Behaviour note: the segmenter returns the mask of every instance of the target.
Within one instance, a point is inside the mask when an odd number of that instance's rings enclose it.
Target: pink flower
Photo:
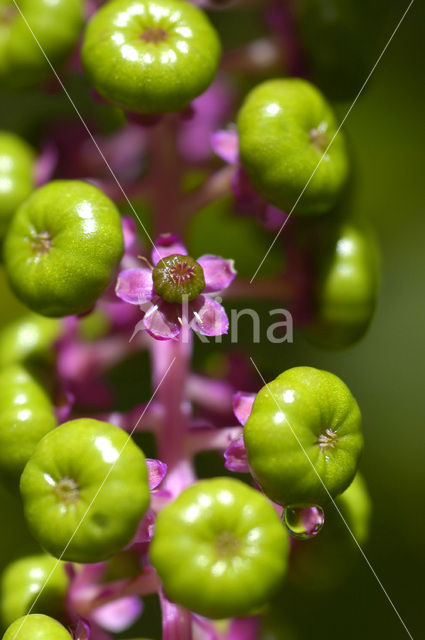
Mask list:
[[[126,269],[119,274],[116,286],[116,295],[125,302],[135,305],[148,305],[141,321],[137,324],[133,335],[140,330],[145,330],[153,337],[159,340],[179,339],[185,325],[204,336],[215,336],[228,333],[228,318],[222,305],[211,297],[229,286],[236,275],[233,261],[210,255],[202,256],[195,262],[202,270],[204,282],[195,281],[201,292],[193,298],[189,297],[187,302],[171,302],[164,299],[165,295],[161,290],[161,295],[155,290],[154,279],[158,263],[169,256],[176,256],[179,268],[183,269],[183,275],[189,283],[193,275],[188,265],[185,264],[184,257],[188,255],[186,250],[178,238],[172,235],[162,235],[158,239],[152,253],[153,268],[147,264],[138,268]],[[181,276],[180,272],[171,270],[175,267],[170,267],[167,273],[178,282]],[[193,259],[188,257],[188,262],[194,263]]]
[[[225,467],[230,471],[242,473],[249,473],[246,449],[244,443],[243,434],[234,439],[224,453],[225,463]],[[237,392],[233,399],[233,407],[234,413],[239,422],[244,426],[250,415],[256,394],[252,393]]]
[[[268,231],[276,231],[280,229],[287,219],[287,214],[267,202],[261,195],[257,193],[239,159],[239,140],[236,128],[232,127],[225,130],[218,130],[213,133],[211,137],[211,145],[215,154],[223,160],[227,164],[235,166],[236,170],[233,176],[231,185],[232,191],[236,201],[236,208],[237,212],[243,215],[252,215],[258,218],[258,219]]]

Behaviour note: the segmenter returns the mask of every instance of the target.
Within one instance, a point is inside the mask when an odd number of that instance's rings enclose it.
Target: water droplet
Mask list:
[[[283,510],[282,516],[282,520],[291,536],[299,540],[307,540],[315,537],[321,530],[324,524],[325,517],[323,509],[317,505],[300,504],[298,505],[290,505]]]

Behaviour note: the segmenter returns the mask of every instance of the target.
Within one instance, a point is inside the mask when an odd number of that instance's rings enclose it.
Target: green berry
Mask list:
[[[355,475],[363,445],[361,429],[361,415],[357,403],[347,387],[338,377],[328,372],[309,367],[296,367],[286,371],[260,390],[254,402],[253,409],[244,429],[244,439],[250,467],[266,495],[279,504],[287,505],[304,503],[323,505],[330,497],[335,497],[349,486]]]
[[[361,547],[368,541],[371,510],[371,502],[363,478],[357,473],[353,481],[345,491],[334,499],[339,511],[331,504],[326,508],[326,522],[320,534],[313,540],[306,544],[298,545],[291,557],[291,568],[289,580],[299,586],[303,591],[318,593],[323,597],[324,592],[335,593],[337,588],[343,587],[347,582],[358,564],[358,555],[359,551],[341,517],[341,515]]]
[[[147,114],[180,111],[192,100],[206,90],[214,78],[220,58],[220,44],[217,34],[204,13],[190,3],[179,0],[113,0],[101,8],[90,21],[85,34],[82,51],[82,57],[85,70],[95,89],[108,100],[132,111]]]
[[[383,26],[382,13],[387,7],[387,0],[375,0],[372,6],[369,0],[326,0],[326,8],[324,9],[323,0],[297,0],[292,7],[295,26],[309,74],[328,96],[335,100],[342,101],[353,100],[376,61],[377,53],[376,44],[381,39]],[[367,11],[367,20],[364,19]]]
[[[0,241],[4,237],[8,224],[12,216],[21,203],[28,197],[34,188],[34,170],[35,154],[32,148],[22,139],[14,134],[0,130]],[[0,44],[1,42],[1,25],[0,27]]]
[[[33,614],[19,618],[9,626],[4,635],[2,640],[73,640],[71,634],[66,630],[64,626],[54,619],[45,615],[37,614]]]
[[[188,488],[158,515],[154,537],[150,549],[150,557],[162,580],[166,594],[172,600],[201,615],[213,618],[222,618],[247,615],[255,609],[267,603],[282,579],[286,569],[288,549],[287,535],[273,507],[262,494],[237,480],[225,478],[200,481]]]
[[[364,478],[360,473],[357,473],[353,481],[347,489],[338,497],[336,501],[348,523],[357,541],[362,545],[366,543],[369,536],[371,514],[372,510],[371,500],[367,488]]]
[[[26,519],[33,535],[46,550],[54,556],[73,562],[90,563],[102,561],[115,554],[130,542],[149,504],[149,492],[146,463],[143,453],[124,431],[110,424],[90,419],[78,419],[65,423],[44,437],[38,444],[21,477],[21,491]]]
[[[375,241],[370,232],[353,223],[344,223],[330,240],[319,260],[315,292],[316,306],[313,321],[306,331],[311,341],[321,346],[333,348],[341,348],[349,346],[359,340],[368,329],[375,309],[378,290],[379,262],[377,258],[378,253]]]
[[[0,334],[0,368],[18,362],[24,363],[43,360],[49,357],[51,349],[55,341],[60,335],[61,324],[59,320],[44,317],[34,313],[31,313],[19,318],[3,328]]]
[[[246,99],[238,115],[238,126],[241,161],[254,186],[261,195],[277,207],[287,212],[293,209],[295,214],[319,214],[330,210],[338,200],[348,175],[348,162],[344,139],[341,132],[333,139],[337,129],[337,121],[331,108],[318,89],[305,80],[291,78],[266,81],[253,89]],[[323,154],[332,140],[332,144],[321,161]]]
[[[35,85],[53,73],[45,57],[55,66],[66,58],[77,42],[83,22],[84,4],[82,0],[21,0],[17,3],[25,19],[23,19],[13,0],[1,0],[0,5],[0,81],[3,86],[22,88]]]
[[[52,404],[45,390],[38,380],[20,365],[16,364],[8,367],[0,371],[0,475],[6,484],[12,488],[18,484],[20,474],[41,438],[56,427],[56,419]]]
[[[155,292],[166,301],[172,303],[180,303],[185,300],[190,301],[196,298],[205,289],[205,281],[203,269],[199,263],[189,256],[179,255],[175,254],[164,258],[160,260],[154,269],[152,275]]]
[[[61,616],[64,612],[65,597],[69,582],[63,563],[58,564],[57,560],[47,555],[40,554],[19,559],[11,563],[4,571],[1,582],[1,617],[3,623],[6,627],[19,617],[27,614],[30,608],[33,613],[42,613],[57,617]]]
[[[10,285],[20,300],[32,310],[43,315],[56,317],[82,313],[90,309],[111,282],[123,252],[123,237],[119,213],[113,202],[97,188],[85,182],[60,180],[52,182],[35,191],[18,210],[11,223],[4,243],[4,261]]]

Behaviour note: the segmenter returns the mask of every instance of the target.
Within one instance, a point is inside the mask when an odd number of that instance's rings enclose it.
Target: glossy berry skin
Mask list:
[[[322,0],[298,0],[293,6],[297,32],[309,74],[331,99],[341,101],[353,100],[358,92],[373,65],[376,60],[376,44],[382,33],[382,13],[387,7],[386,0],[375,0],[372,5],[368,0],[326,0],[326,11]],[[367,10],[367,21],[364,18]]]
[[[258,192],[271,203],[287,213],[294,209],[294,215],[321,214],[331,209],[338,200],[348,175],[348,162],[343,133],[338,134],[321,162],[321,158],[336,132],[337,124],[333,111],[318,89],[308,82],[300,79],[291,78],[266,81],[252,90],[245,100],[238,115],[238,126],[241,162]],[[297,201],[304,188],[303,196]]]
[[[372,508],[371,498],[370,498],[364,478],[360,473],[357,473],[353,481],[350,485],[337,499],[337,503],[347,520],[353,533],[357,540],[361,545],[366,543],[369,537]]]
[[[29,196],[34,187],[34,170],[35,154],[32,148],[22,139],[14,134],[4,131],[0,131],[0,242],[4,236],[9,222],[12,216],[21,203]]]
[[[205,281],[203,269],[199,263],[189,256],[175,254],[166,257],[159,261],[153,271],[152,275],[155,292],[159,295],[166,301],[172,303],[177,303],[185,301],[191,301],[197,297],[205,288]]]
[[[0,475],[6,485],[11,488],[17,487],[20,475],[24,467],[41,438],[57,426],[56,419],[51,401],[42,385],[30,372],[21,365],[17,364],[8,366],[0,371]]]
[[[287,535],[274,509],[261,493],[234,479],[216,478],[198,482],[187,489],[172,503],[161,511],[157,519],[155,533],[150,549],[150,559],[162,579],[166,594],[172,600],[201,615],[212,618],[223,618],[246,615],[267,602],[282,579],[286,568],[288,548]]]
[[[32,310],[42,315],[56,317],[82,313],[90,309],[112,280],[116,268],[123,253],[123,237],[119,213],[113,202],[97,188],[85,182],[74,180],[53,181],[35,191],[18,210],[11,223],[4,243],[4,261],[10,285],[20,300]]]
[[[4,635],[2,640],[73,640],[72,636],[65,628],[65,627],[56,620],[48,616],[40,614],[33,614],[19,618],[9,626]]]
[[[82,57],[85,70],[92,84],[103,97],[131,111],[146,114],[170,112],[182,110],[189,102],[206,90],[213,80],[218,66],[221,48],[218,36],[204,13],[190,3],[180,0],[113,0],[101,8],[90,21],[85,34],[82,51]]]
[[[310,367],[296,367],[286,371],[260,390],[256,397],[251,414],[244,428],[244,440],[247,451],[249,464],[255,477],[268,497],[281,505],[302,504],[314,504],[323,505],[329,498],[328,492],[333,497],[345,490],[354,478],[363,446],[360,411],[356,401],[345,384],[336,376],[328,372]]]
[[[83,22],[84,6],[83,0],[22,0],[18,3],[23,15],[30,26],[33,34],[30,30],[14,4],[11,0],[0,0],[0,81],[2,85],[17,88],[22,88],[32,86],[49,77],[53,73],[35,39],[34,34],[48,58],[54,66],[63,61],[77,42]]]
[[[45,549],[55,557],[59,557],[69,543],[62,558],[67,561],[86,563],[98,562],[112,556],[129,543],[149,505],[149,492],[146,463],[143,453],[124,431],[108,423],[90,419],[78,419],[66,422],[41,440],[23,472],[20,485],[26,519],[33,535]]]
[[[1,582],[1,599],[0,603],[2,623],[6,626],[10,625],[16,619],[28,613],[29,609],[34,613],[41,613],[55,617],[63,615],[65,608],[65,598],[69,581],[63,563],[57,564],[57,560],[50,556],[41,554],[19,559],[10,564],[4,571]]]
[[[50,351],[56,339],[60,336],[61,323],[58,319],[49,318],[33,313],[28,313],[3,328],[0,334],[0,367],[20,362],[22,363],[43,361],[49,358]]]
[[[369,326],[375,309],[378,292],[379,268],[378,251],[373,237],[369,230],[363,228],[357,224],[345,222],[329,241],[318,261],[315,291],[316,306],[313,321],[307,330],[307,335],[312,342],[327,348],[344,348],[353,344],[363,337]]]

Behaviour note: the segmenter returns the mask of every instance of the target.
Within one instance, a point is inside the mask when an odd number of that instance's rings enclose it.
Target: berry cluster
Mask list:
[[[234,299],[268,298],[288,305],[298,329],[320,348],[345,348],[362,338],[371,320],[377,295],[378,259],[374,237],[365,221],[344,214],[350,183],[349,147],[332,107],[314,80],[327,89],[326,68],[308,63],[312,47],[305,47],[307,0],[292,3],[278,0],[257,3],[177,0],[0,0],[0,84],[18,101],[31,94],[58,96],[68,81],[78,82],[87,108],[24,132],[39,151],[13,132],[0,131],[0,236],[4,268],[11,290],[29,311],[0,333],[0,479],[22,502],[26,523],[41,552],[12,562],[3,573],[0,606],[5,640],[107,640],[130,628],[142,616],[142,598],[154,594],[160,598],[163,640],[251,640],[262,638],[268,607],[307,552],[301,542],[317,536],[336,505],[362,543],[368,535],[369,495],[357,471],[363,445],[360,408],[345,383],[333,374],[304,365],[283,371],[279,352],[272,366],[277,377],[268,383],[253,368],[248,355],[230,350],[199,372],[191,365],[195,334],[203,341],[220,341],[230,328],[225,306]],[[230,207],[239,226],[227,244],[236,255],[199,254],[190,229],[209,207]],[[237,30],[238,16],[247,10],[267,27],[265,35],[236,47],[221,44],[227,18]],[[262,277],[263,255],[252,259],[250,241],[244,246],[246,222],[286,260],[279,272]],[[197,454],[220,451],[220,478],[194,468]],[[255,276],[250,282],[236,273],[239,255],[245,254]],[[117,389],[137,387],[139,399],[121,403]],[[216,247],[215,238],[203,233],[201,247]],[[345,93],[358,89],[344,78]]]

